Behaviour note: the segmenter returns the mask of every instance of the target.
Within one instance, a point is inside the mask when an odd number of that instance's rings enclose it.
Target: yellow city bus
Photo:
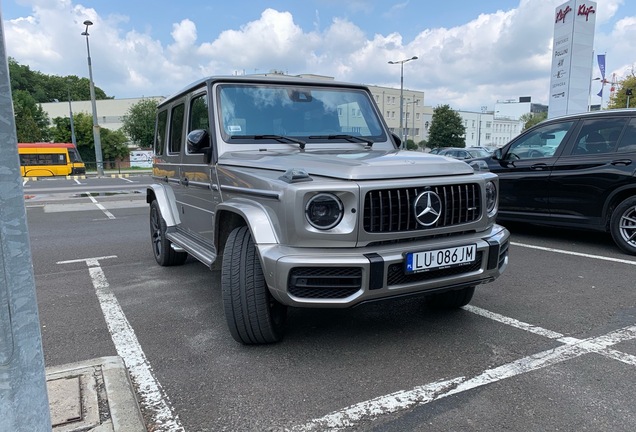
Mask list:
[[[18,143],[18,150],[20,161],[21,171],[22,177],[32,177],[85,174],[86,170],[85,166],[75,146],[71,143]]]

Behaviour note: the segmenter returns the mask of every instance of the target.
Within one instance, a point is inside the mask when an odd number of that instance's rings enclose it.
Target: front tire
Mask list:
[[[224,249],[221,279],[225,316],[231,335],[235,340],[244,344],[266,344],[280,341],[283,337],[286,318],[287,308],[272,297],[266,284],[258,254],[249,229],[244,226],[233,230],[229,236]]]
[[[456,309],[465,306],[470,303],[476,287],[472,286],[465,288],[437,293],[431,295],[428,300],[430,305],[438,309]]]
[[[630,197],[621,202],[612,213],[610,221],[610,232],[615,243],[624,251],[632,255],[636,255],[636,197]]]
[[[178,252],[173,249],[170,241],[166,237],[166,232],[167,226],[161,214],[157,201],[153,200],[150,206],[150,230],[153,253],[158,264],[162,266],[174,266],[184,264],[187,258],[187,252]]]

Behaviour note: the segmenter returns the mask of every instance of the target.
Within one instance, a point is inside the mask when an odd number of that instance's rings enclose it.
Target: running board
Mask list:
[[[209,246],[188,235],[178,231],[166,232],[166,238],[172,242],[173,249],[179,251],[184,251],[203,263],[210,268],[212,267],[217,257],[216,250],[210,250]]]

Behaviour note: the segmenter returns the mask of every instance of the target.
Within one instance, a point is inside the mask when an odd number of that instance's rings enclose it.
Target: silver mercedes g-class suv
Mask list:
[[[390,133],[368,89],[361,85],[287,77],[234,76],[207,78],[194,83],[162,102],[158,108],[154,149],[153,177],[156,182],[147,189],[152,247],[156,261],[162,266],[181,265],[189,254],[212,269],[220,269],[223,304],[229,330],[234,339],[245,344],[272,343],[283,337],[287,307],[344,308],[370,301],[415,294],[427,294],[436,307],[457,308],[470,302],[476,285],[494,281],[508,265],[509,231],[495,223],[498,201],[498,177],[492,173],[476,173],[466,162],[402,149],[399,137]]]

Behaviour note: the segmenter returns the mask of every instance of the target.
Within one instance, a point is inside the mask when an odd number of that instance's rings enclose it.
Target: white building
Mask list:
[[[96,100],[96,105],[98,124],[103,127],[113,130],[119,130],[122,126],[122,118],[128,111],[130,107],[145,99],[155,100],[159,102],[166,98],[162,96],[152,96],[154,97],[136,98],[114,99]],[[83,113],[92,117],[92,105],[90,100],[86,101],[70,101],[65,101],[44,103],[40,104],[42,108],[48,115],[52,125],[53,119],[59,117],[69,118],[71,109],[74,115],[79,113]]]
[[[480,112],[462,111],[457,111],[463,122],[465,129],[465,141],[466,147],[480,146],[481,147],[501,147],[515,137],[520,134],[523,129],[524,122],[517,119],[501,118],[491,111]],[[432,121],[433,107],[426,107],[428,112],[424,115],[425,133],[423,139],[428,140],[429,136],[428,130]]]
[[[403,135],[402,140],[410,139],[417,143],[424,139],[424,115],[426,111],[424,104],[424,92],[412,90],[403,89],[403,114],[402,121]],[[399,136],[400,116],[400,88],[373,86],[368,86],[391,132]]]

